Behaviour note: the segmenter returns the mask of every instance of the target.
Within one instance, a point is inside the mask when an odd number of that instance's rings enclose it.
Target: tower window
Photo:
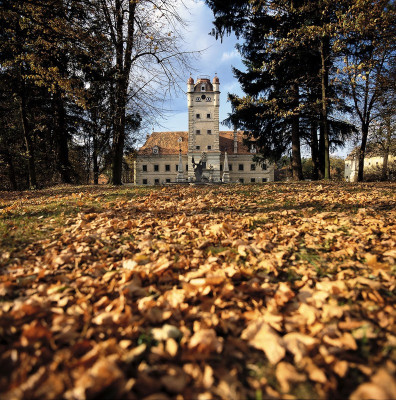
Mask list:
[[[166,164],[168,165],[165,165],[165,171],[170,171],[170,165]]]
[[[196,114],[196,118],[199,119],[200,119],[201,115],[200,114]]]
[[[212,134],[212,131],[211,130],[207,130],[207,134],[210,135]]]
[[[211,114],[209,112],[207,115],[208,120],[209,119],[211,118]]]
[[[251,164],[250,169],[252,170],[250,171],[255,171],[256,169],[256,165],[255,164]]]
[[[156,164],[154,166],[154,172],[158,172],[159,170],[159,166],[160,165]]]
[[[196,135],[200,135],[201,133],[201,131],[200,130],[196,130]]]
[[[178,173],[178,164],[176,164],[176,170]]]

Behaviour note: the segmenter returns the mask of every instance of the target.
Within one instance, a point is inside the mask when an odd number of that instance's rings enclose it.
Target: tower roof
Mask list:
[[[194,84],[194,79],[190,76],[187,82],[187,84]]]
[[[213,84],[219,84],[220,82],[218,76],[216,75],[213,79]]]

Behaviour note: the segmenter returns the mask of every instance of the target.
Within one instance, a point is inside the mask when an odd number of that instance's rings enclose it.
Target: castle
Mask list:
[[[240,131],[219,131],[220,83],[219,79],[216,75],[212,81],[206,76],[200,76],[195,83],[191,76],[187,82],[188,124],[188,131],[166,132],[153,132],[139,150],[136,158],[134,172],[134,182],[138,185],[152,185],[176,182],[233,182],[248,183],[274,181],[274,166],[268,163],[259,164],[252,161],[257,149],[252,145],[249,149],[244,143],[244,133]]]

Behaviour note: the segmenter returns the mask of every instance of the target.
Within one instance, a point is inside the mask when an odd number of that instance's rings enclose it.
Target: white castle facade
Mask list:
[[[176,182],[221,182],[260,183],[274,180],[274,166],[267,163],[258,164],[252,160],[256,152],[255,147],[247,148],[244,143],[244,133],[240,131],[219,131],[220,83],[219,79],[216,75],[211,82],[208,76],[198,78],[196,82],[190,77],[187,83],[188,125],[188,131],[166,132],[154,132],[147,138],[146,142],[139,150],[136,158],[134,172],[134,181],[136,185],[152,185]]]

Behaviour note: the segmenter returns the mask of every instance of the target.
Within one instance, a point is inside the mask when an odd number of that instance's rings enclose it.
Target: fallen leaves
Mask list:
[[[285,357],[286,351],[282,338],[277,334],[275,330],[270,327],[267,323],[259,319],[254,321],[250,322],[247,327],[242,333],[241,337],[243,340],[247,340],[249,344],[257,349],[262,350],[265,354],[271,364],[276,364]]]
[[[245,186],[233,185],[200,187],[176,186],[162,188],[94,189],[74,194],[74,188],[52,193],[38,192],[13,196],[27,196],[23,201],[8,195],[4,198],[0,218],[7,222],[11,240],[18,232],[17,220],[32,215],[41,229],[51,226],[51,233],[33,237],[17,250],[14,245],[5,248],[1,256],[0,303],[0,393],[4,398],[83,399],[104,397],[153,400],[179,398],[216,399],[330,397],[358,399],[371,398],[395,398],[395,263],[396,255],[394,185],[347,185],[302,183]],[[58,219],[47,210],[54,210],[54,205],[62,205],[65,215]]]

